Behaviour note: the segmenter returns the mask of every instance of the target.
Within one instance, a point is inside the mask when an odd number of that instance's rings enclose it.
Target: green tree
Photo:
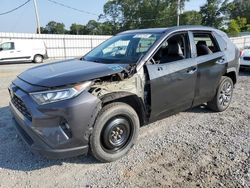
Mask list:
[[[235,19],[233,19],[229,22],[228,29],[227,31],[230,36],[238,36],[240,32],[249,31],[250,31],[250,25],[248,24],[247,23],[247,19],[243,17],[239,17],[239,16]]]
[[[65,25],[63,23],[59,23],[54,21],[50,21],[46,26],[45,29],[48,33],[49,34],[63,34],[67,33],[66,28],[65,30]]]
[[[249,31],[250,31],[250,8],[250,0],[228,0],[224,0],[224,1],[221,8],[223,15],[225,15],[228,20],[228,32],[229,30],[231,31],[233,26],[238,25],[240,29],[240,32]]]
[[[85,25],[77,24],[75,23],[70,26],[70,30],[69,32],[70,34],[79,35],[84,35],[89,33],[89,31],[86,27]]]
[[[101,31],[102,33],[100,26],[101,23],[98,22],[94,20],[90,20],[86,25],[86,29],[87,29],[89,34],[92,35],[99,35],[100,33]]]
[[[110,22],[117,27],[116,32],[123,30],[138,28],[161,27],[173,26],[176,25],[176,21],[177,19],[176,15],[177,9],[177,0],[139,0],[141,1],[135,0],[109,0],[104,6],[104,14],[100,18]],[[181,0],[181,6],[183,10],[184,3],[189,0]]]
[[[99,27],[100,29],[99,34],[102,35],[113,35],[119,32],[119,26],[115,25],[111,22],[110,21],[106,21],[106,22],[101,23]]]
[[[247,29],[247,19],[244,17],[239,17],[239,15],[236,19],[237,24],[239,25],[240,31],[247,31],[248,27]]]
[[[228,3],[227,7],[228,7],[230,14],[230,18],[232,19],[236,19],[238,17],[245,17],[247,21],[247,23],[250,23],[250,0],[233,0],[232,2]]]
[[[204,4],[206,5],[201,6],[200,11],[202,18],[202,24],[204,25],[213,27],[217,28],[221,28],[223,25],[223,20],[221,6],[221,0],[206,0],[208,1]]]
[[[240,32],[240,27],[237,22],[236,20],[232,19],[229,24],[227,32],[230,36],[238,36]]]
[[[48,32],[46,28],[44,27],[40,27],[40,30],[42,34],[48,34]],[[38,34],[38,30],[37,28],[37,32]]]
[[[202,21],[202,17],[200,13],[196,11],[188,11],[184,12],[182,15],[181,13],[180,20],[180,24],[183,25],[201,25]]]

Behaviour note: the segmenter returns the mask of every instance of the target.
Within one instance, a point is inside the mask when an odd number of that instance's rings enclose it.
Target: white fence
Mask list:
[[[235,37],[230,39],[232,40],[234,44],[236,44],[237,47],[241,49],[245,47],[246,46],[250,46],[250,36],[245,36],[241,37]]]
[[[16,33],[4,33],[0,32],[0,43],[9,40],[19,39],[32,40],[36,39],[43,40],[47,46],[47,50],[49,58],[54,59],[63,59],[81,56],[85,54],[93,48],[101,43],[111,37],[112,36],[103,36],[81,35],[64,35],[44,34],[40,34]]]
[[[39,39],[44,41],[47,47],[48,54],[49,58],[54,59],[64,59],[82,56],[83,55],[85,54],[93,48],[101,43],[111,37],[112,36],[104,36],[82,35],[71,35],[41,34],[15,33],[4,33],[0,32],[0,43],[5,41],[7,40],[20,39],[24,39],[28,40]],[[250,46],[250,36],[246,36],[242,37],[238,37],[232,38],[230,39],[238,46],[236,47],[242,48],[245,46]]]

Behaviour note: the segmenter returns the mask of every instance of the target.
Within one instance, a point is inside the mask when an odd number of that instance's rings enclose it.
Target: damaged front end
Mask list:
[[[141,120],[141,124],[145,123],[149,112],[145,108],[150,104],[148,103],[150,97],[148,96],[146,80],[147,79],[145,75],[144,68],[142,68],[136,73],[136,65],[128,65],[128,67],[124,68],[121,72],[103,77],[93,80],[93,84],[90,88],[89,92],[93,95],[99,98],[102,102],[102,106],[108,103],[115,102],[123,102],[128,104],[134,108]]]

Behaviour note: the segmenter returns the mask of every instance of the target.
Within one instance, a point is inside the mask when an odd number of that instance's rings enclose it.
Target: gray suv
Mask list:
[[[184,26],[180,27],[134,30],[120,33],[106,41],[81,58],[43,65],[32,68],[20,74],[12,83],[9,88],[11,98],[10,108],[16,121],[16,127],[32,150],[51,158],[63,158],[85,154],[91,151],[92,155],[101,161],[106,162],[114,161],[125,155],[135,143],[140,127],[147,124],[184,110],[206,103],[209,109],[219,112],[226,110],[231,102],[234,86],[237,81],[240,52],[225,34],[221,31],[211,28],[199,26]]]

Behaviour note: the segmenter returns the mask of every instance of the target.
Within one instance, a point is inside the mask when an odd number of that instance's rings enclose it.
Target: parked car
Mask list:
[[[240,67],[244,69],[245,68],[250,68],[250,46],[245,46],[243,50],[241,51],[240,62]]]
[[[20,40],[14,40],[6,41],[0,44],[0,64],[2,63],[15,62],[27,62],[42,63],[44,59],[48,58],[47,54],[47,50],[44,42],[40,40],[24,40],[18,39]]]
[[[240,52],[230,40],[224,32],[212,28],[199,26],[184,26],[168,28],[135,30],[123,32],[106,41],[81,58],[34,67],[20,74],[12,83],[9,88],[11,98],[10,108],[17,123],[16,127],[26,142],[30,145],[31,149],[51,158],[62,158],[85,154],[89,151],[100,161],[107,162],[117,160],[126,154],[135,143],[139,132],[139,127],[163,118],[175,113],[206,103],[209,108],[217,112],[225,111],[229,106],[232,98],[234,86],[237,82]],[[118,44],[122,44],[121,48],[127,50],[121,50],[117,53],[110,53],[111,48],[119,49]]]

